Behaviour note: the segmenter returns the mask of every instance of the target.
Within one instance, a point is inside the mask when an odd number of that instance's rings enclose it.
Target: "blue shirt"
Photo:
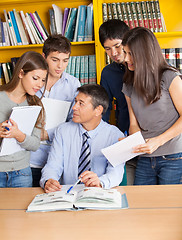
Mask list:
[[[60,184],[74,184],[78,179],[78,165],[82,144],[82,135],[86,130],[79,124],[71,121],[66,123],[60,124],[55,133],[55,137],[50,151],[47,163],[42,170],[42,176],[40,182],[41,187],[45,187],[44,186],[45,181],[51,178],[56,180],[60,180]],[[105,122],[102,119],[100,123],[94,130],[88,131],[89,138],[88,141],[90,147],[91,155],[91,171],[95,172],[98,176],[100,180],[105,188],[110,188],[119,185],[122,180],[124,171],[124,164],[121,164],[114,168],[108,161],[102,153],[101,149],[109,146],[117,142],[118,142],[118,138],[124,137],[123,133],[116,127]]]
[[[73,76],[72,76],[65,72],[63,72],[62,77],[51,87],[48,98],[56,99],[59,100],[72,102],[69,114],[67,120],[70,120],[72,117],[72,107],[74,103],[74,100],[77,94],[77,88],[80,87],[80,83],[78,79]],[[47,160],[48,154],[50,150],[50,145],[54,137],[54,134],[55,128],[51,129],[48,129],[47,131],[49,138],[49,145],[45,145],[41,144],[40,148],[35,152],[31,152],[30,164],[34,166],[40,167],[40,168],[44,166]],[[41,98],[44,90],[44,87],[38,91],[36,95]]]
[[[116,109],[115,113],[116,119],[116,124],[121,131],[123,132],[128,131],[129,127],[129,116],[127,104],[124,94],[122,93],[123,81],[124,71],[125,73],[124,65],[113,62],[105,67],[102,72],[101,76],[101,80],[100,84],[105,88],[108,94],[109,98],[109,106],[107,111],[103,118],[104,121],[109,122],[110,114],[112,107],[113,98],[117,99],[116,100]]]

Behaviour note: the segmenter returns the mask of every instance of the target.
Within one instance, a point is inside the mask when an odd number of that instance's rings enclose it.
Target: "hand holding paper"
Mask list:
[[[101,150],[102,152],[108,160],[113,166],[114,167],[131,159],[135,157],[136,156],[143,154],[143,152],[141,153],[133,153],[133,147],[134,147],[140,144],[144,144],[145,142],[145,141],[140,131],[133,134],[118,142],[117,143],[110,146]]]

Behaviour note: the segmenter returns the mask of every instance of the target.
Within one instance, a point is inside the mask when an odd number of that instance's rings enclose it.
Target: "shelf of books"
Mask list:
[[[99,27],[102,23],[108,19],[114,19],[112,18],[120,19],[126,22],[129,26],[131,28],[138,26],[143,26],[148,28],[152,30],[156,36],[163,52],[167,51],[166,52],[167,61],[171,58],[176,60],[174,65],[182,71],[182,20],[181,16],[182,8],[182,4],[181,0],[168,1],[162,0],[139,1],[133,0],[127,0],[119,1],[111,0],[98,0],[95,15],[96,15],[101,17],[94,16],[95,38],[96,53],[97,71],[97,79],[100,79],[101,72],[107,61],[106,56],[104,50],[99,42],[99,34],[98,36]],[[173,55],[167,52],[173,52]]]
[[[50,34],[60,33],[66,37],[71,41],[72,49],[71,56],[86,56],[95,55],[95,44],[93,30],[93,4],[91,0],[60,0],[62,1],[54,0],[31,0],[27,1],[23,0],[1,0],[0,9],[0,64],[10,62],[10,66],[13,70],[13,65],[11,62],[11,58],[16,59],[21,56],[24,52],[32,50],[41,53],[44,42]],[[1,69],[0,73],[5,69]]]

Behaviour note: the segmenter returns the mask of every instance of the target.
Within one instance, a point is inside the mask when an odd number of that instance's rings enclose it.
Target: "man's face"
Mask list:
[[[120,39],[107,39],[104,43],[104,48],[109,57],[115,62],[118,63],[122,63],[124,59],[124,57],[122,49],[122,40]]]
[[[92,101],[91,97],[83,93],[79,92],[75,99],[75,103],[73,107],[73,119],[72,117],[73,122],[79,123],[83,125],[87,125],[93,122],[95,118],[96,109],[93,108]]]
[[[62,75],[62,74],[65,70],[68,64],[69,60],[70,53],[61,53],[57,51],[55,52],[49,52],[51,53],[47,56],[46,60],[48,64],[49,68],[49,76],[53,78],[59,79]]]

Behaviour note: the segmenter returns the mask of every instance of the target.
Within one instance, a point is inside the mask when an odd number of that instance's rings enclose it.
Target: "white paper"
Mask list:
[[[57,127],[59,124],[65,122],[67,118],[71,103],[72,102],[63,101],[55,99],[47,98],[43,98],[42,101],[43,104],[45,109],[46,115],[46,123],[45,130]]]
[[[41,109],[41,107],[39,106],[24,106],[20,107],[14,107],[10,116],[11,119],[15,121],[18,126],[19,130],[28,135],[32,135],[31,134],[36,122]],[[16,138],[3,138],[1,146],[1,149],[0,156],[12,154],[16,152],[24,150],[17,142],[15,139]]]
[[[140,131],[137,132],[116,143],[106,148],[100,150],[102,151],[102,152],[108,160],[112,165],[114,167],[131,159],[135,157],[136,156],[143,154],[144,153],[132,153],[134,147],[140,144],[144,144],[145,142],[145,141]]]

